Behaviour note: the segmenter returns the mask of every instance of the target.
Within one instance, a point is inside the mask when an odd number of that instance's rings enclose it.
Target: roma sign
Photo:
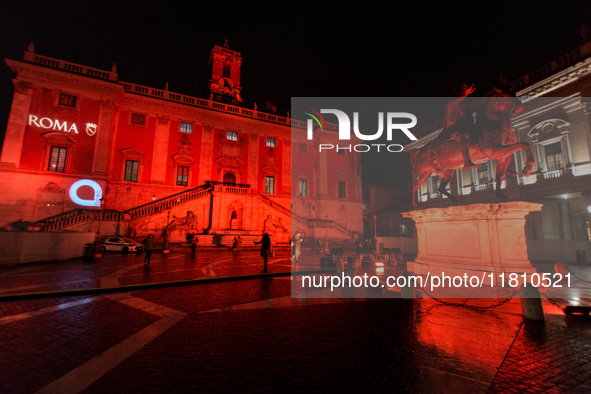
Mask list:
[[[69,126],[67,121],[64,122],[46,117],[39,119],[39,117],[35,115],[29,115],[28,124],[29,126],[33,125],[42,128],[56,131],[73,132],[79,135],[78,128],[75,123],[71,123]],[[86,133],[90,136],[94,136],[97,131],[97,125],[92,123],[86,123]]]

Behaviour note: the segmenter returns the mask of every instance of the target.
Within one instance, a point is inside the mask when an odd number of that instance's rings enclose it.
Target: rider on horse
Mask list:
[[[476,89],[472,86],[468,88],[467,84],[455,86],[453,93],[457,98],[447,103],[443,122],[446,129],[446,135],[450,136],[457,133],[460,137],[461,143],[461,147],[464,160],[463,169],[480,167],[471,161],[469,152],[470,146],[470,136],[474,129],[474,118],[472,113],[468,106],[462,100]]]

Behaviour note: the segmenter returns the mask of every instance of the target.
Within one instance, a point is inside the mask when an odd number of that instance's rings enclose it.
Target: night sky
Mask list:
[[[477,88],[476,94],[483,94],[495,84],[501,71],[512,81],[572,50],[583,43],[579,31],[582,23],[591,24],[591,1],[438,2],[357,2],[350,6],[342,2],[331,3],[278,1],[273,3],[251,2],[179,2],[41,1],[3,0],[0,4],[0,57],[21,60],[28,43],[33,41],[39,54],[107,70],[116,61],[120,80],[163,89],[167,81],[170,91],[198,96],[197,86],[206,87],[210,76],[209,57],[213,44],[223,45],[225,36],[230,38],[230,49],[241,52],[243,57],[241,77],[243,105],[251,109],[256,101],[260,111],[267,100],[278,107],[278,114],[285,116],[292,96],[415,96],[450,96],[452,87],[459,83],[474,83]],[[3,136],[12,97],[11,70],[5,65],[0,68],[0,120]],[[365,160],[364,168],[378,168],[393,160],[405,160],[403,156],[396,158],[390,156]],[[419,127],[426,125],[419,117]]]

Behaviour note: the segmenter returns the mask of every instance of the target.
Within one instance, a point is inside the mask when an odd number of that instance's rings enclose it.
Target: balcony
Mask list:
[[[544,179],[550,179],[561,178],[564,174],[565,173],[564,169],[557,169],[559,170],[555,170],[543,172],[542,173]]]

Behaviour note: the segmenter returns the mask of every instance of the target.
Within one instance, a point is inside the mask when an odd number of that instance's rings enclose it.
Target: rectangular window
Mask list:
[[[486,162],[481,165],[481,166],[477,168],[477,172],[478,180],[477,178],[478,185],[483,185],[488,183],[489,182],[489,178],[488,163]]]
[[[274,177],[268,176],[266,177],[265,192],[267,194],[273,194],[274,192]]]
[[[346,198],[346,183],[344,182],[338,182],[338,198]]]
[[[189,167],[178,166],[177,169],[177,180],[176,185],[179,186],[188,186]]]
[[[432,194],[437,193],[438,193],[438,189],[440,184],[440,179],[438,175],[433,174],[430,178],[431,179],[431,183],[430,185],[431,187],[429,192]]]
[[[238,141],[238,133],[233,131],[228,131],[227,134],[227,139],[233,141]]]
[[[181,122],[180,125],[180,132],[192,134],[192,124],[190,123]]]
[[[307,152],[307,144],[305,144],[299,143],[299,152],[305,152],[303,153]]]
[[[124,181],[133,182],[137,182],[138,174],[139,163],[140,162],[136,161],[127,160],[125,170]]]
[[[563,156],[562,151],[561,142],[557,142],[552,144],[544,146],[546,158],[547,171],[553,171],[558,170],[563,168]]]
[[[343,149],[337,149],[337,154],[341,155],[345,155],[345,150]]]
[[[57,172],[65,172],[65,165],[66,159],[67,149],[62,147],[51,147],[49,164],[48,167],[48,171]]]
[[[299,196],[303,197],[307,197],[307,180],[299,180]]]
[[[131,118],[131,124],[140,125],[145,125],[145,115],[141,114],[132,113]]]
[[[276,139],[274,138],[267,138],[266,146],[269,147],[276,147]]]
[[[70,107],[75,108],[76,106],[77,101],[77,97],[73,95],[71,95],[60,93],[59,100],[59,105],[67,106]]]

